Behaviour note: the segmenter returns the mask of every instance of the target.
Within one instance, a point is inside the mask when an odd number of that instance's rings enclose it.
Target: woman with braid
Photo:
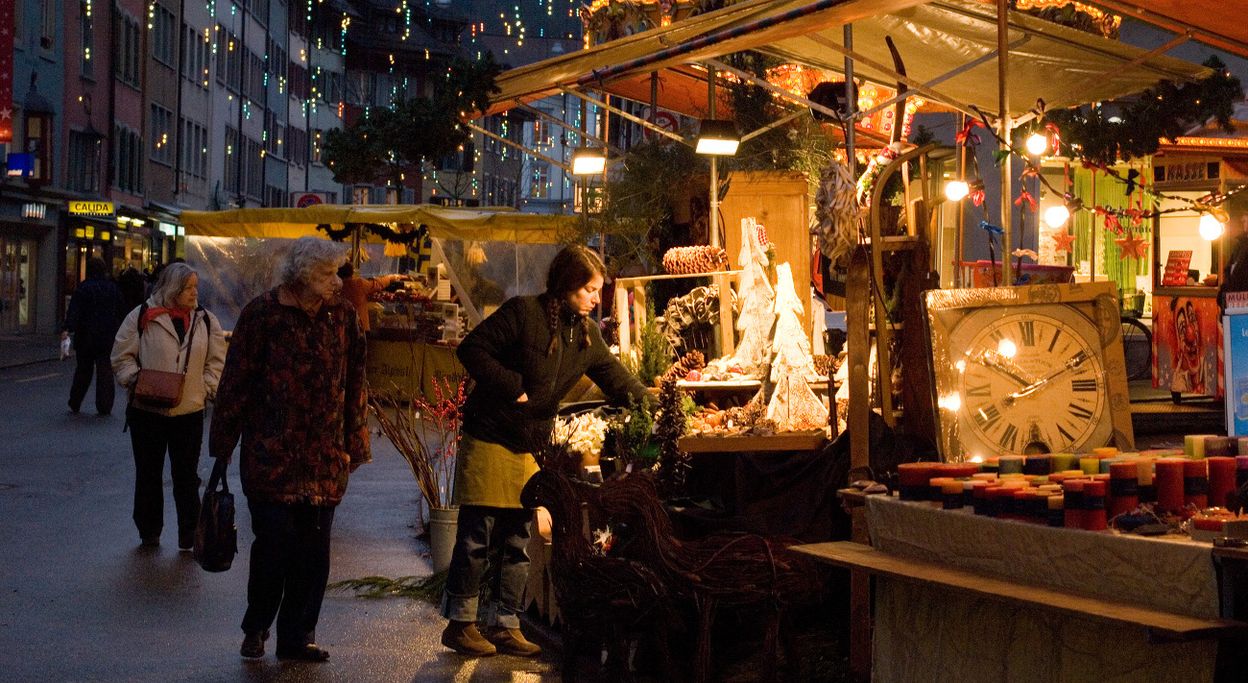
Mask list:
[[[645,387],[611,354],[589,314],[598,306],[606,272],[596,253],[579,245],[564,248],[551,262],[543,295],[512,297],[468,335],[458,348],[458,357],[476,383],[464,406],[463,433],[458,452],[454,497],[459,506],[457,536],[442,606],[442,615],[450,620],[442,636],[443,645],[466,656],[486,656],[498,653],[535,657],[541,649],[523,637],[517,616],[529,566],[527,550],[532,512],[521,507],[519,492],[537,468],[530,450],[550,439],[559,402],[584,374],[589,376],[615,404],[626,405],[630,397],[643,397]],[[489,564],[496,567],[490,605],[477,605],[481,582]],[[484,634],[477,627],[478,620],[489,627]]]

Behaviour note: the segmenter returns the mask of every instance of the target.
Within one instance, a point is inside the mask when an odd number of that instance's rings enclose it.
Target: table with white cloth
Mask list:
[[[1218,641],[1150,642],[1146,629],[923,586],[879,576],[875,585],[872,679],[882,681],[1097,681],[1209,681],[1213,678]],[[1151,538],[1051,527],[974,515],[970,510],[945,511],[931,504],[906,502],[884,496],[867,497],[867,518],[873,547],[890,555],[940,564],[1021,584],[1047,587],[1202,618],[1217,618],[1220,613],[1218,579],[1210,545],[1174,537]]]

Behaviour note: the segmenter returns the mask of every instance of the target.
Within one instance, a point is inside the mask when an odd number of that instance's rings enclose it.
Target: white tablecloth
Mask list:
[[[1212,681],[1216,642],[1148,643],[1144,628],[1071,616],[880,578],[875,591],[874,681],[1093,681],[1097,683],[1155,681]],[[1198,617],[1217,618],[1220,604],[1210,546],[1183,540],[1154,539],[1049,527],[977,516],[966,511],[943,511],[931,505],[875,496],[867,498],[868,521],[874,547],[899,556],[929,561],[1025,583],[1073,591]]]

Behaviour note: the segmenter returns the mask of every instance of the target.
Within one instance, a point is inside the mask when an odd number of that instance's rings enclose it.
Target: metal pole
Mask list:
[[[718,194],[718,179],[717,156],[711,154],[710,161],[709,203],[708,231],[709,247],[720,247],[718,220],[719,201]],[[710,118],[714,119],[716,115],[715,74],[715,67],[708,67],[708,113]]]
[[[957,289],[967,285],[964,281],[962,262],[964,258],[965,226],[965,200],[959,200],[956,204],[957,209],[956,224],[956,236],[955,241],[956,245],[954,269],[954,284]],[[967,154],[968,150],[964,142],[958,144],[959,157],[958,162],[959,166],[957,178],[961,181],[966,183]],[[959,131],[965,127],[966,115],[959,115]]]
[[[1008,152],[1010,148],[1010,111],[1008,92],[1008,0],[998,0],[998,45],[999,127],[1002,148]],[[1010,260],[1012,249],[1011,202],[1012,158],[1007,154],[1001,163],[1000,192],[1000,213],[1002,224],[1002,248],[1001,252],[1003,284],[1008,286],[1014,282]]]
[[[845,117],[849,124],[845,127],[846,165],[851,178],[856,178],[856,165],[855,114],[857,107],[856,89],[854,85],[854,59],[846,54],[844,61],[844,67],[846,86],[846,94]],[[853,52],[853,25],[848,23],[843,26],[843,42],[847,52]]]

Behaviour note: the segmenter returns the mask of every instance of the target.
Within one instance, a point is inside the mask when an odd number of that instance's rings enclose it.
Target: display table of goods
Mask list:
[[[453,302],[434,300],[436,291],[427,287],[419,280],[408,280],[399,290],[378,292],[370,296],[368,306],[371,325],[367,363],[368,381],[373,391],[410,398],[419,395],[434,399],[434,382],[438,377],[461,377],[465,371],[455,355],[455,346],[462,337],[465,327],[461,307]]]
[[[1235,489],[1248,482],[1248,456],[1234,456],[1241,444],[1225,437],[1197,435],[1186,438],[1184,449],[1121,454],[1111,447],[1092,453],[1000,457],[972,463],[906,463],[899,468],[898,495],[866,496],[867,520],[873,547],[891,557],[925,562],[1023,586],[1051,589],[1078,600],[1105,600],[1200,619],[1236,616],[1223,609],[1213,541],[1223,545],[1248,537],[1248,520],[1225,509],[1238,504]],[[1031,607],[881,576],[875,590],[873,673],[880,680],[933,680],[957,671],[959,680],[1213,680],[1219,641],[1210,638],[1158,643],[1147,628],[1058,609]]]

